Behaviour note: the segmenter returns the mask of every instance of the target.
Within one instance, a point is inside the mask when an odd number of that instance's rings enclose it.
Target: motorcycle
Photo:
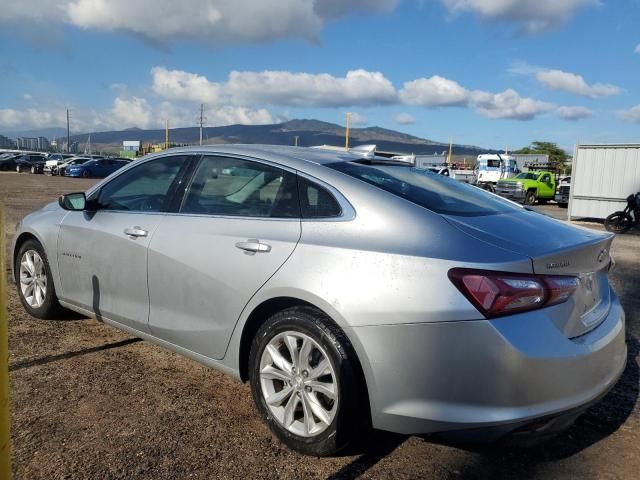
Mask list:
[[[606,230],[615,233],[625,233],[635,224],[640,224],[640,191],[637,194],[628,196],[626,200],[627,202],[627,207],[622,211],[618,211],[613,213],[606,218],[604,224]]]

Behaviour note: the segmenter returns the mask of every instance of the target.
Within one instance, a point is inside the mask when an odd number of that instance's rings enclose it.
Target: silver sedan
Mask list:
[[[624,368],[626,356],[624,312],[608,281],[612,236],[563,224],[476,188],[399,161],[318,149],[241,145],[173,149],[131,163],[85,193],[70,194],[22,219],[13,244],[14,275],[23,305],[32,316],[56,319],[62,307],[83,313],[249,382],[260,414],[278,438],[296,451],[316,455],[331,455],[358,438],[370,427],[406,434],[441,433],[497,439],[515,432],[552,432],[567,427],[576,416],[612,388]]]

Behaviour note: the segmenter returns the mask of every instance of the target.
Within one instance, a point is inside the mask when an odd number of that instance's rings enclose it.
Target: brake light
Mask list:
[[[512,273],[480,270],[461,268],[455,268],[448,271],[449,279],[485,317],[492,318],[541,308],[562,303],[568,300],[578,287],[578,277],[566,276],[555,276]]]

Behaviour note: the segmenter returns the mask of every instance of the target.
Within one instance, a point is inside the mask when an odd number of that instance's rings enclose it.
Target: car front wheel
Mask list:
[[[332,455],[348,445],[355,437],[356,433],[366,425],[367,400],[357,400],[361,391],[355,369],[355,355],[344,333],[323,313],[311,307],[294,307],[282,311],[269,318],[260,328],[253,341],[249,359],[251,388],[256,405],[263,419],[278,438],[290,448],[304,454],[319,456]]]
[[[536,193],[533,191],[528,191],[526,194],[524,203],[527,205],[534,205],[536,202]]]
[[[15,260],[15,268],[19,297],[24,307],[30,315],[43,319],[51,319],[61,312],[61,307],[57,299],[48,260],[40,243],[35,240],[28,240],[21,247]]]

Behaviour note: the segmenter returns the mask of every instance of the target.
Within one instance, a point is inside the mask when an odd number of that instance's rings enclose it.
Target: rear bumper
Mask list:
[[[367,327],[353,327],[354,343],[362,358],[370,397],[373,426],[380,429],[406,434],[483,430],[504,434],[545,418],[561,417],[585,408],[612,388],[624,369],[626,361],[625,317],[619,302],[613,293],[610,313],[597,328],[579,338],[569,339],[540,311],[492,320]]]

